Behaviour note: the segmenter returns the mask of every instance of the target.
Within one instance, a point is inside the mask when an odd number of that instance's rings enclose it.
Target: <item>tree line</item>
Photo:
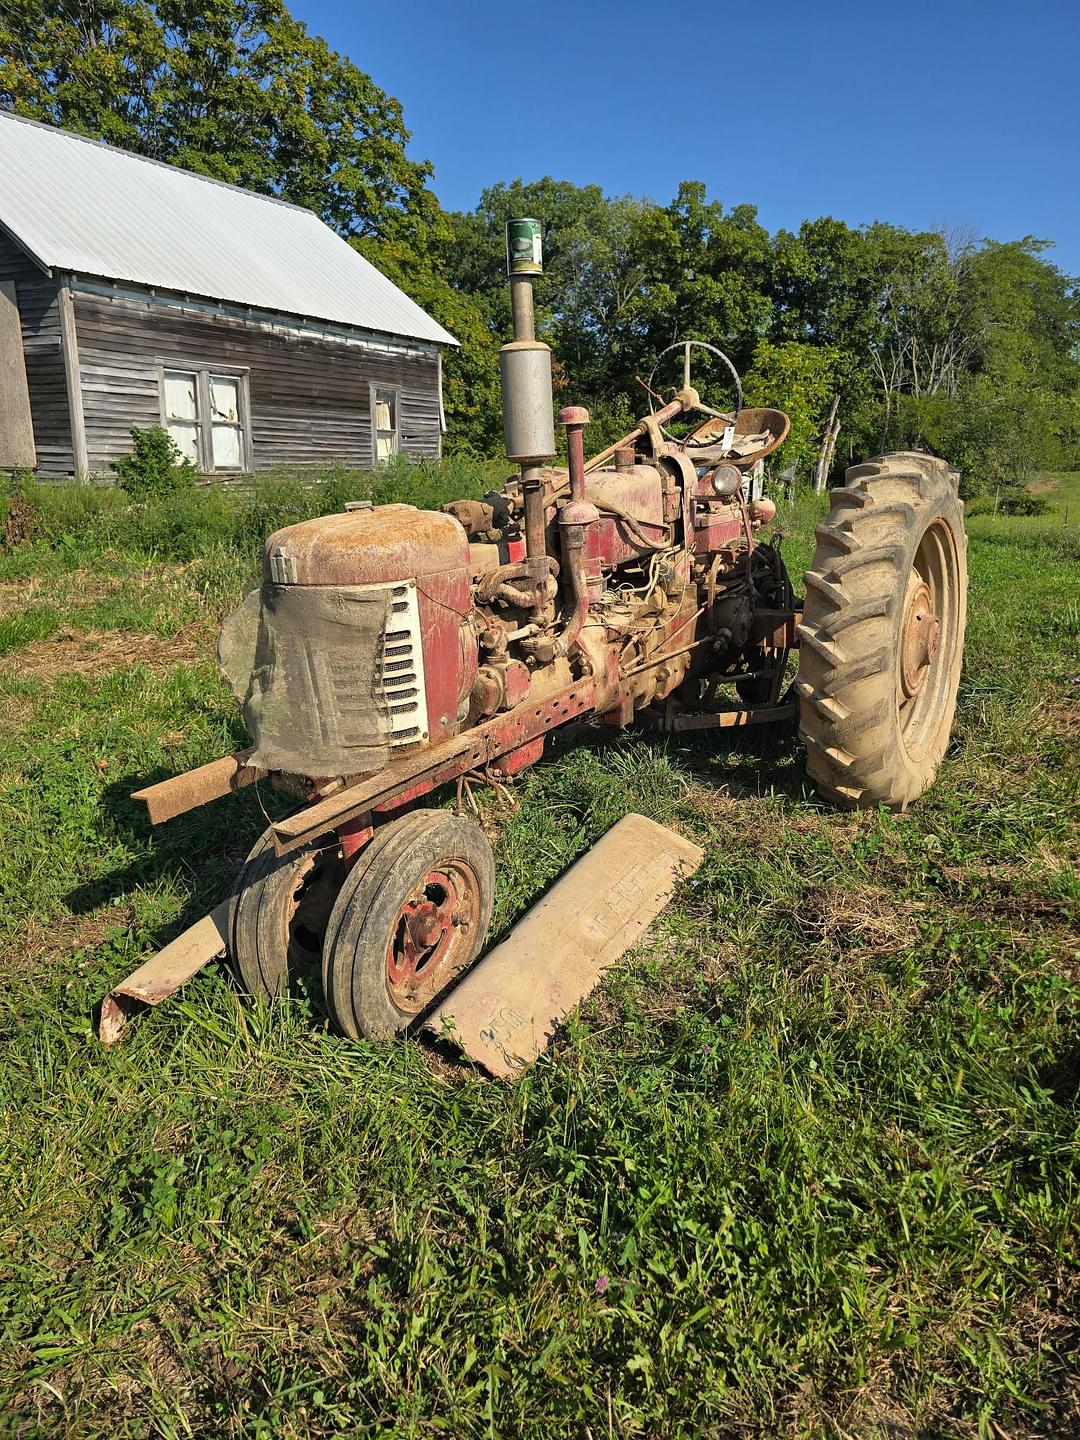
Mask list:
[[[590,406],[595,443],[610,439],[644,410],[650,359],[674,341],[700,337],[725,349],[743,375],[747,402],[780,406],[793,420],[783,459],[807,479],[831,412],[842,426],[835,464],[890,448],[927,448],[960,467],[967,494],[1015,492],[1036,469],[1080,469],[1080,290],[1048,257],[1049,242],[1029,236],[1005,243],[947,231],[916,232],[883,222],[857,228],[825,216],[770,235],[750,204],[723,205],[697,180],[683,180],[668,204],[546,178],[492,184],[472,212],[446,212],[435,199],[430,165],[411,160],[402,108],[359,68],[308,31],[279,0],[8,0],[0,16],[0,106],[307,206],[367,256],[460,339],[444,368],[449,450],[494,455],[502,442],[496,353],[511,329],[502,226],[511,215],[536,215],[545,227],[545,276],[537,291],[538,327],[555,351],[559,396]]]

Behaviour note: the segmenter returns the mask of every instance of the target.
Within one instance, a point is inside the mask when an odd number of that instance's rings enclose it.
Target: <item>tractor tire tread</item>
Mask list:
[[[956,473],[935,457],[911,452],[882,456],[848,468],[843,485],[830,492],[830,515],[816,529],[817,551],[806,577],[806,596],[800,627],[800,663],[796,686],[809,777],[823,797],[845,807],[884,804],[902,810],[925,789],[937,773],[952,724],[966,609],[966,546]],[[946,528],[951,541],[941,540],[955,569],[956,613],[945,688],[916,750],[909,748],[900,725],[898,652],[904,617],[903,596],[922,536],[935,521]]]

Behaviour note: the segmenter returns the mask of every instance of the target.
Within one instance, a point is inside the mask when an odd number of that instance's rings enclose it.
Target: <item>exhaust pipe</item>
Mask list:
[[[506,227],[507,268],[511,292],[514,339],[500,349],[500,370],[506,456],[520,465],[528,574],[536,593],[536,609],[546,602],[546,583],[552,571],[546,549],[543,486],[539,469],[556,456],[550,348],[535,338],[533,280],[542,273],[541,223],[534,219],[508,220]]]

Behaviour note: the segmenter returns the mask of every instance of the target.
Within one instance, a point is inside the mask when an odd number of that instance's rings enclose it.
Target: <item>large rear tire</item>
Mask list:
[[[844,487],[832,490],[829,520],[818,527],[815,560],[805,578],[806,595],[800,633],[799,696],[801,734],[807,748],[807,773],[822,796],[846,808],[884,805],[902,811],[933,782],[946,751],[954,717],[964,641],[967,591],[966,539],[955,474],[942,460],[919,453],[891,454],[847,469]]]
[[[490,843],[476,824],[445,811],[416,810],[379,829],[355,863],[339,893],[328,925],[323,952],[324,993],[331,1018],[349,1038],[389,1039],[422,1015],[477,956],[490,923],[494,893],[494,864]]]

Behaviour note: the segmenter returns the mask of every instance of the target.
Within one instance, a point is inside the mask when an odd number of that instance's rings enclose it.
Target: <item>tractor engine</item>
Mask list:
[[[724,680],[733,683],[744,702],[767,706],[776,702],[787,644],[768,624],[769,611],[793,631],[790,587],[776,548],[754,537],[776,511],[758,492],[762,458],[785,438],[788,419],[778,411],[742,409],[739,378],[725,355],[703,342],[681,342],[683,382],[668,401],[586,465],[583,438],[588,412],[569,406],[558,417],[566,429],[567,466],[551,467],[555,455],[550,350],[535,335],[531,273],[510,273],[515,338],[500,351],[506,454],[520,472],[481,500],[454,501],[437,514],[406,505],[350,504],[345,512],[288,526],[266,541],[261,587],[223,627],[218,656],[255,742],[248,763],[302,795],[357,780],[530,705],[520,744],[499,742],[501,772],[510,774],[539,758],[544,737],[530,734],[547,700],[587,680],[591,713],[618,725],[659,702],[692,710]],[[693,345],[726,364],[739,396],[734,414],[713,410],[689,383]]]
[[[264,549],[262,585],[224,625],[218,654],[255,742],[251,763],[272,774],[315,782],[367,774],[385,767],[401,749],[439,745],[472,724],[563,688],[584,673],[595,680],[598,710],[619,718],[669,695],[718,651],[739,654],[750,636],[751,594],[727,575],[745,550],[743,507],[714,492],[714,479],[700,480],[690,462],[645,463],[625,446],[610,465],[583,476],[576,455],[569,470],[541,468],[537,497],[543,511],[544,560],[538,584],[530,573],[522,486],[515,482],[479,501],[453,502],[440,514],[405,505],[352,504],[345,512],[292,525],[270,536]],[[573,411],[572,450],[580,445],[580,422]],[[574,472],[585,500],[571,497]]]

